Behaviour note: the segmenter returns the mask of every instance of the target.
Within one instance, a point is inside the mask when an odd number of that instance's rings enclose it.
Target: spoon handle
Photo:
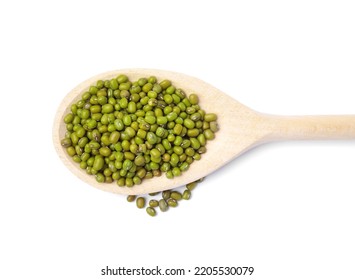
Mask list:
[[[355,115],[342,115],[308,116],[285,116],[263,115],[265,121],[264,125],[270,129],[270,134],[269,132],[264,140],[268,141],[279,140],[315,140],[338,139],[355,139]]]

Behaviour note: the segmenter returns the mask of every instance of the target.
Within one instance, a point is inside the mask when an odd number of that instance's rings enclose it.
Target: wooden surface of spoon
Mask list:
[[[53,139],[55,148],[59,156],[64,163],[74,174],[87,183],[102,190],[122,194],[139,194],[150,193],[178,187],[201,178],[215,171],[249,149],[266,142],[283,140],[342,139],[355,139],[355,115],[323,116],[278,116],[259,113],[243,105],[226,94],[205,82],[193,77],[178,73],[160,70],[146,69],[124,69],[100,74],[85,81],[69,92],[60,105],[56,114],[53,127]],[[97,183],[94,176],[86,174],[85,170],[80,169],[79,164],[75,163],[60,144],[61,139],[64,138],[66,127],[62,119],[70,110],[71,104],[79,100],[85,91],[98,80],[112,79],[120,74],[126,74],[130,80],[134,81],[142,77],[156,76],[158,80],[169,79],[178,88],[182,88],[186,94],[196,93],[199,97],[201,108],[210,113],[216,113],[218,117],[218,124],[220,129],[216,134],[216,138],[207,144],[207,153],[203,154],[201,160],[193,162],[188,170],[180,176],[173,179],[167,179],[164,175],[150,179],[143,180],[141,185],[136,185],[131,188],[125,187],[120,187],[115,183]]]

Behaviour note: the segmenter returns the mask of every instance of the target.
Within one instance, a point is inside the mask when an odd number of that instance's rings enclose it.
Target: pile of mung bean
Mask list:
[[[80,100],[71,105],[70,112],[63,117],[67,130],[61,144],[72,158],[87,174],[94,175],[97,181],[109,183],[116,181],[118,186],[132,187],[141,183],[143,179],[159,176],[164,172],[167,178],[173,178],[186,171],[195,160],[200,160],[202,154],[206,152],[207,141],[215,138],[215,133],[218,129],[217,116],[213,113],[206,113],[199,105],[199,98],[194,92],[187,96],[183,90],[175,87],[169,80],[158,81],[156,77],[141,78],[132,83],[127,76],[123,74],[109,80],[99,80],[86,91],[82,95]],[[154,205],[159,207],[161,202],[150,201],[152,205],[147,210],[148,214],[155,215]],[[173,196],[171,200],[167,199],[166,203],[173,207],[177,200]],[[137,205],[143,206],[142,199],[137,199]]]

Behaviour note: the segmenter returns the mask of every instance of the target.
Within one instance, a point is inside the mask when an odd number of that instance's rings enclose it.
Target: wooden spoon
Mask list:
[[[139,194],[150,193],[178,187],[201,178],[215,171],[249,149],[263,143],[280,140],[309,139],[355,139],[355,115],[323,116],[278,116],[259,113],[241,104],[229,96],[212,86],[196,78],[182,74],[167,71],[147,69],[124,69],[100,74],[85,81],[69,92],[60,105],[56,114],[53,130],[53,139],[55,148],[59,156],[66,166],[76,175],[85,182],[102,190],[120,194]],[[182,88],[187,94],[198,93],[201,107],[208,112],[217,114],[220,129],[216,134],[216,139],[207,143],[207,153],[202,155],[202,159],[194,162],[182,176],[168,179],[164,176],[143,180],[142,184],[131,188],[125,187],[120,187],[115,183],[97,183],[94,176],[86,174],[85,170],[80,169],[78,164],[73,162],[60,143],[65,134],[66,128],[62,118],[70,111],[71,104],[81,98],[82,93],[98,80],[112,79],[120,74],[126,74],[132,82],[142,77],[156,76],[158,80],[170,79],[177,88]]]

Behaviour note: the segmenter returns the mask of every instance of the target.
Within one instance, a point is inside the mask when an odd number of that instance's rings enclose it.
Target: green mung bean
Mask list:
[[[170,195],[171,198],[176,200],[178,201],[182,199],[182,194],[177,191],[172,191]]]
[[[151,207],[155,207],[159,206],[159,204],[158,200],[153,199],[149,201],[149,206]]]
[[[171,207],[177,207],[178,205],[178,204],[177,200],[173,199],[174,198],[170,198],[167,200],[167,204]]]
[[[162,194],[162,198],[165,200],[169,199],[171,194],[171,191],[169,190],[165,190],[167,191],[163,191]]]
[[[210,122],[218,120],[217,119],[217,115],[213,113],[208,113],[210,114],[205,114],[204,119],[206,122]]]
[[[186,188],[190,191],[191,191],[197,186],[197,182],[192,182],[188,184],[187,183]]]
[[[190,103],[193,105],[194,105],[198,104],[199,100],[198,96],[195,94],[190,94],[189,99]]]
[[[211,129],[208,129],[204,130],[204,135],[207,140],[213,140],[215,137],[214,133]]]
[[[166,212],[167,211],[169,206],[168,207],[168,203],[163,199],[160,199],[159,202],[159,207],[162,212]]]
[[[127,197],[127,201],[130,202],[131,202],[135,201],[136,197],[135,195],[128,195]]]
[[[152,207],[147,207],[146,210],[147,214],[151,216],[156,216],[156,210]]]
[[[152,192],[154,193],[149,193],[149,196],[155,196],[159,194],[159,192]]]
[[[209,123],[209,128],[210,128],[212,132],[217,132],[219,130],[218,123],[214,121],[213,121]]]
[[[189,200],[191,196],[191,191],[187,189],[185,190],[184,191],[182,195],[182,199],[187,200]]]
[[[145,207],[145,205],[146,201],[144,197],[138,197],[136,200],[136,204],[139,209],[140,207],[140,209]]]

